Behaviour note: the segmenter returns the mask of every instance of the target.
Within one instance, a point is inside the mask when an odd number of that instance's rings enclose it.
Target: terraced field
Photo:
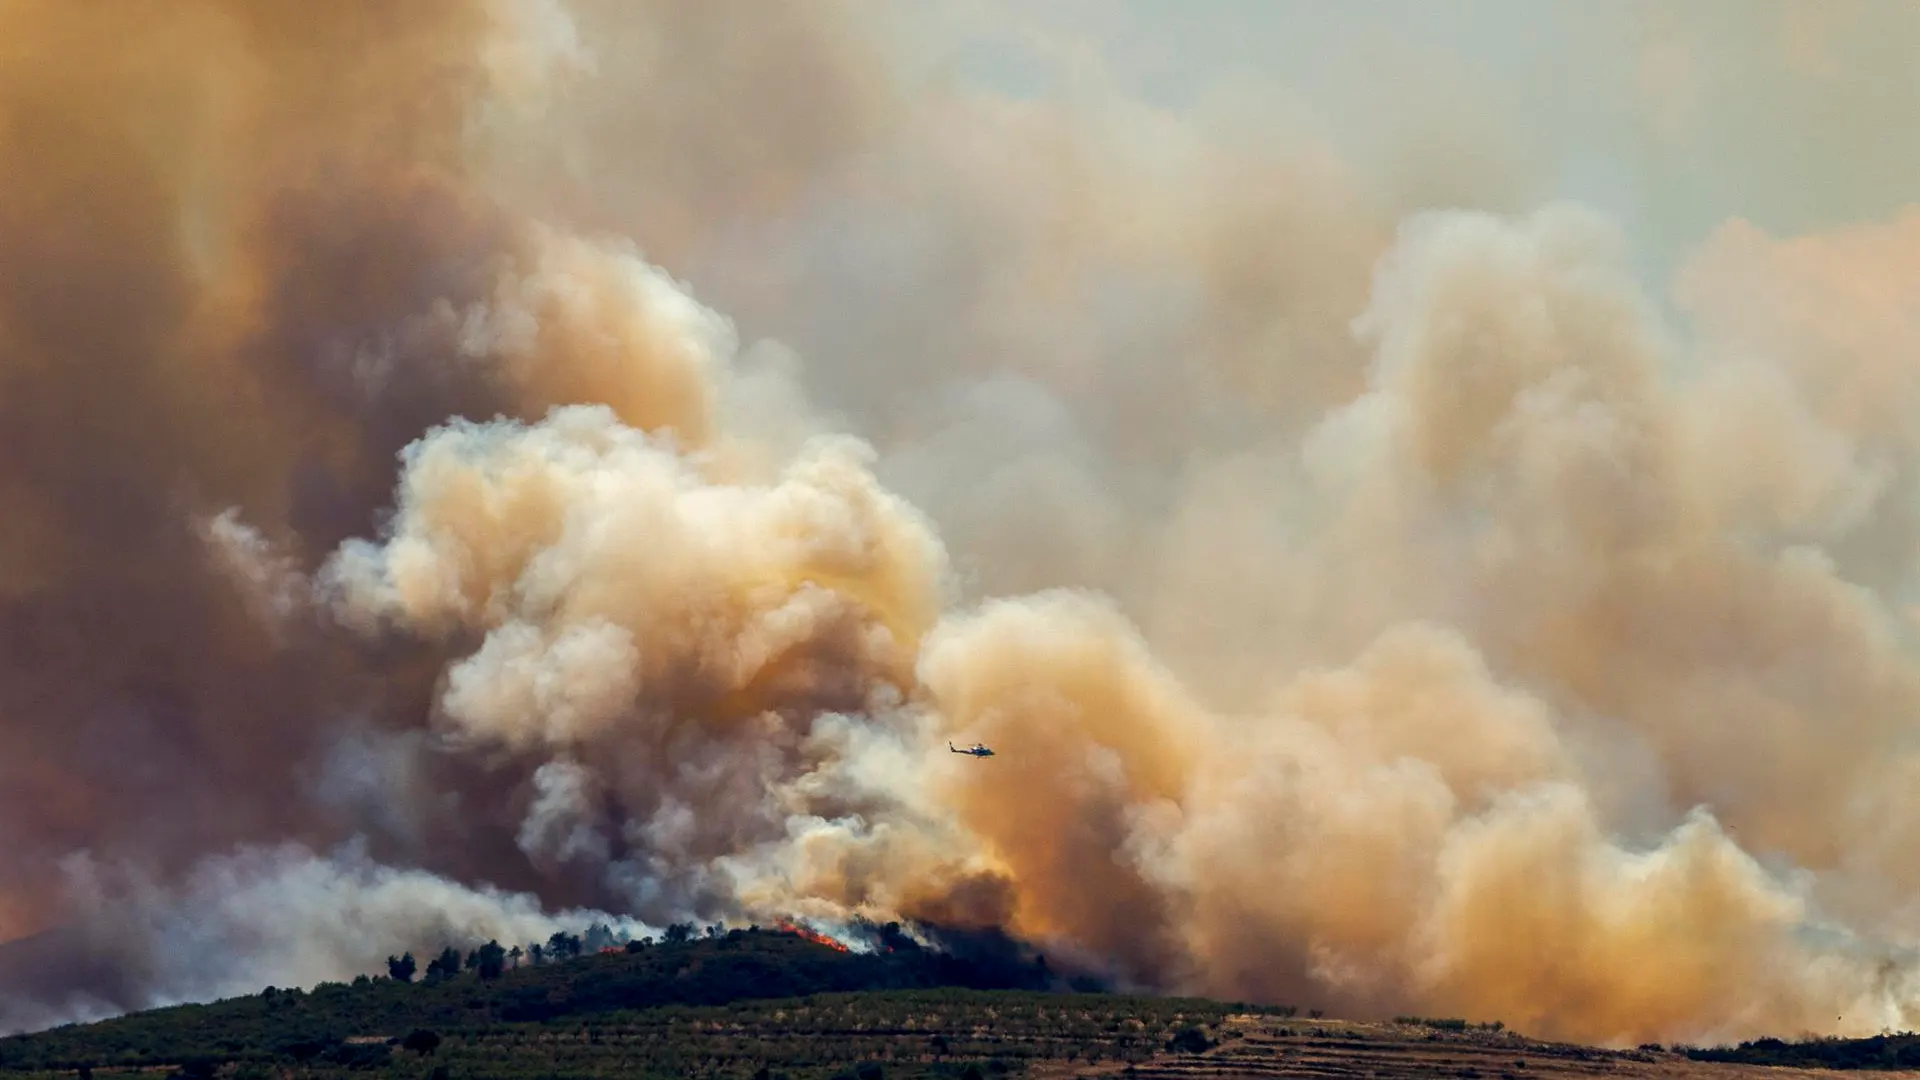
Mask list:
[[[1222,1023],[1228,1010],[1214,1002],[933,990],[879,994],[820,995],[807,999],[706,1008],[673,1007],[596,1016],[569,1023],[498,1025],[446,1035],[431,1060],[461,1078],[633,1076],[718,1077],[785,1076],[794,1080],[869,1075],[896,1077],[962,1075],[970,1063],[983,1076],[1017,1074],[1042,1062],[1143,1063],[1164,1050],[1168,1040],[1186,1025]]]
[[[1547,1080],[1551,1078],[1664,1078],[1688,1080],[1836,1080],[1837,1071],[1701,1062],[1674,1052],[1612,1051],[1582,1046],[1539,1042],[1509,1033],[1443,1031],[1419,1025],[1294,1020],[1238,1015],[1226,1017],[1209,1033],[1216,1045],[1194,1053],[1161,1052],[1145,1062],[1093,1064],[1043,1062],[1028,1074],[1038,1080],[1124,1076],[1134,1080],[1252,1080],[1256,1078],[1321,1078],[1325,1080]],[[1916,1077],[1920,1072],[1875,1072],[1875,1078]]]

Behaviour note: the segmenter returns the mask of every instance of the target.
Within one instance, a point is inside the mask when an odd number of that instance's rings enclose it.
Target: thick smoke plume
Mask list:
[[[1362,1015],[1446,1012],[1592,1041],[1707,1039],[1911,1026],[1920,997],[1915,908],[1916,539],[1916,217],[1789,235],[1733,219],[1684,259],[1670,296],[1650,287],[1620,224],[1542,189],[1489,118],[1438,117],[1389,161],[1270,85],[1220,84],[1181,107],[1143,102],[1088,53],[989,5],[930,5],[912,26],[890,5],[509,0],[302,5],[176,0],[165,4],[14,4],[0,19],[0,657],[0,937],[29,937],[0,968],[0,1028],[375,971],[388,952],[618,923],[909,920],[1030,948],[1121,985],[1278,1000]],[[1672,25],[1640,55],[1647,130],[1681,143],[1770,55],[1811,97],[1847,103],[1823,49],[1913,31],[1911,21],[1758,6],[1779,52]],[[1060,80],[1038,97],[989,91],[942,68],[930,39],[1000,28]],[[1000,751],[985,761],[946,753],[978,739]]]

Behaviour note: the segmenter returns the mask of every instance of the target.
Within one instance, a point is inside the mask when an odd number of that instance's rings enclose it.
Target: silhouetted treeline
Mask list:
[[[572,959],[589,951],[598,952],[619,944],[639,944],[619,939],[606,927],[596,924],[583,936],[557,932],[545,941],[505,948],[497,941],[490,941],[463,954],[451,945],[445,946],[427,965],[425,981],[434,982],[460,975],[463,970],[474,973],[479,979],[489,981],[499,978],[506,971],[521,966],[523,960],[533,966],[540,966],[550,961]],[[418,972],[418,961],[410,951],[398,956],[389,956],[386,963],[388,978],[401,983],[411,983]]]
[[[856,923],[856,932],[883,951],[921,953],[940,984],[996,988],[1047,989],[1064,987],[1083,992],[1103,992],[1111,988],[1105,981],[1087,972],[1056,972],[1041,952],[996,928],[965,929],[922,926],[918,929],[930,944],[924,949],[896,923],[883,924]]]
[[[1763,1038],[1742,1043],[1734,1047],[1682,1048],[1686,1056],[1696,1060],[1773,1066],[1846,1070],[1920,1070],[1920,1034],[1900,1033],[1856,1039],[1824,1038],[1790,1042],[1776,1038]]]

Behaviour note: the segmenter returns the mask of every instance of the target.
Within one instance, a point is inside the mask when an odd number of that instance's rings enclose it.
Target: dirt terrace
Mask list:
[[[1244,1016],[1230,1018],[1213,1034],[1219,1044],[1200,1054],[1165,1053],[1140,1066],[1047,1064],[1029,1074],[1046,1080],[1121,1076],[1144,1080],[1240,1080],[1244,1078],[1324,1078],[1328,1080],[1546,1080],[1550,1078],[1653,1077],[1693,1080],[1838,1080],[1837,1072],[1701,1062],[1668,1052],[1611,1051],[1573,1045],[1536,1042],[1510,1033],[1438,1031],[1427,1027],[1392,1024],[1289,1020]],[[1920,1077],[1916,1072],[1875,1072],[1874,1080]]]

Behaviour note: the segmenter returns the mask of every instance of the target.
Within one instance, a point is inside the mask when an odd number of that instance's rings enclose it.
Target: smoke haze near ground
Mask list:
[[[1494,1017],[1535,1034],[1614,1042],[1910,1027],[1920,994],[1912,868],[1919,443],[1902,427],[1920,392],[1920,221],[1884,178],[1911,174],[1920,10],[1892,4],[1507,5],[1219,5],[808,4],[481,0],[316,6],[181,2],[0,7],[0,707],[0,939],[63,926],[79,946],[32,952],[0,973],[0,1029],[372,971],[389,952],[626,921],[874,917],[1003,929],[1120,983],[1371,1014]],[[986,762],[947,754],[947,741],[995,745]]]

